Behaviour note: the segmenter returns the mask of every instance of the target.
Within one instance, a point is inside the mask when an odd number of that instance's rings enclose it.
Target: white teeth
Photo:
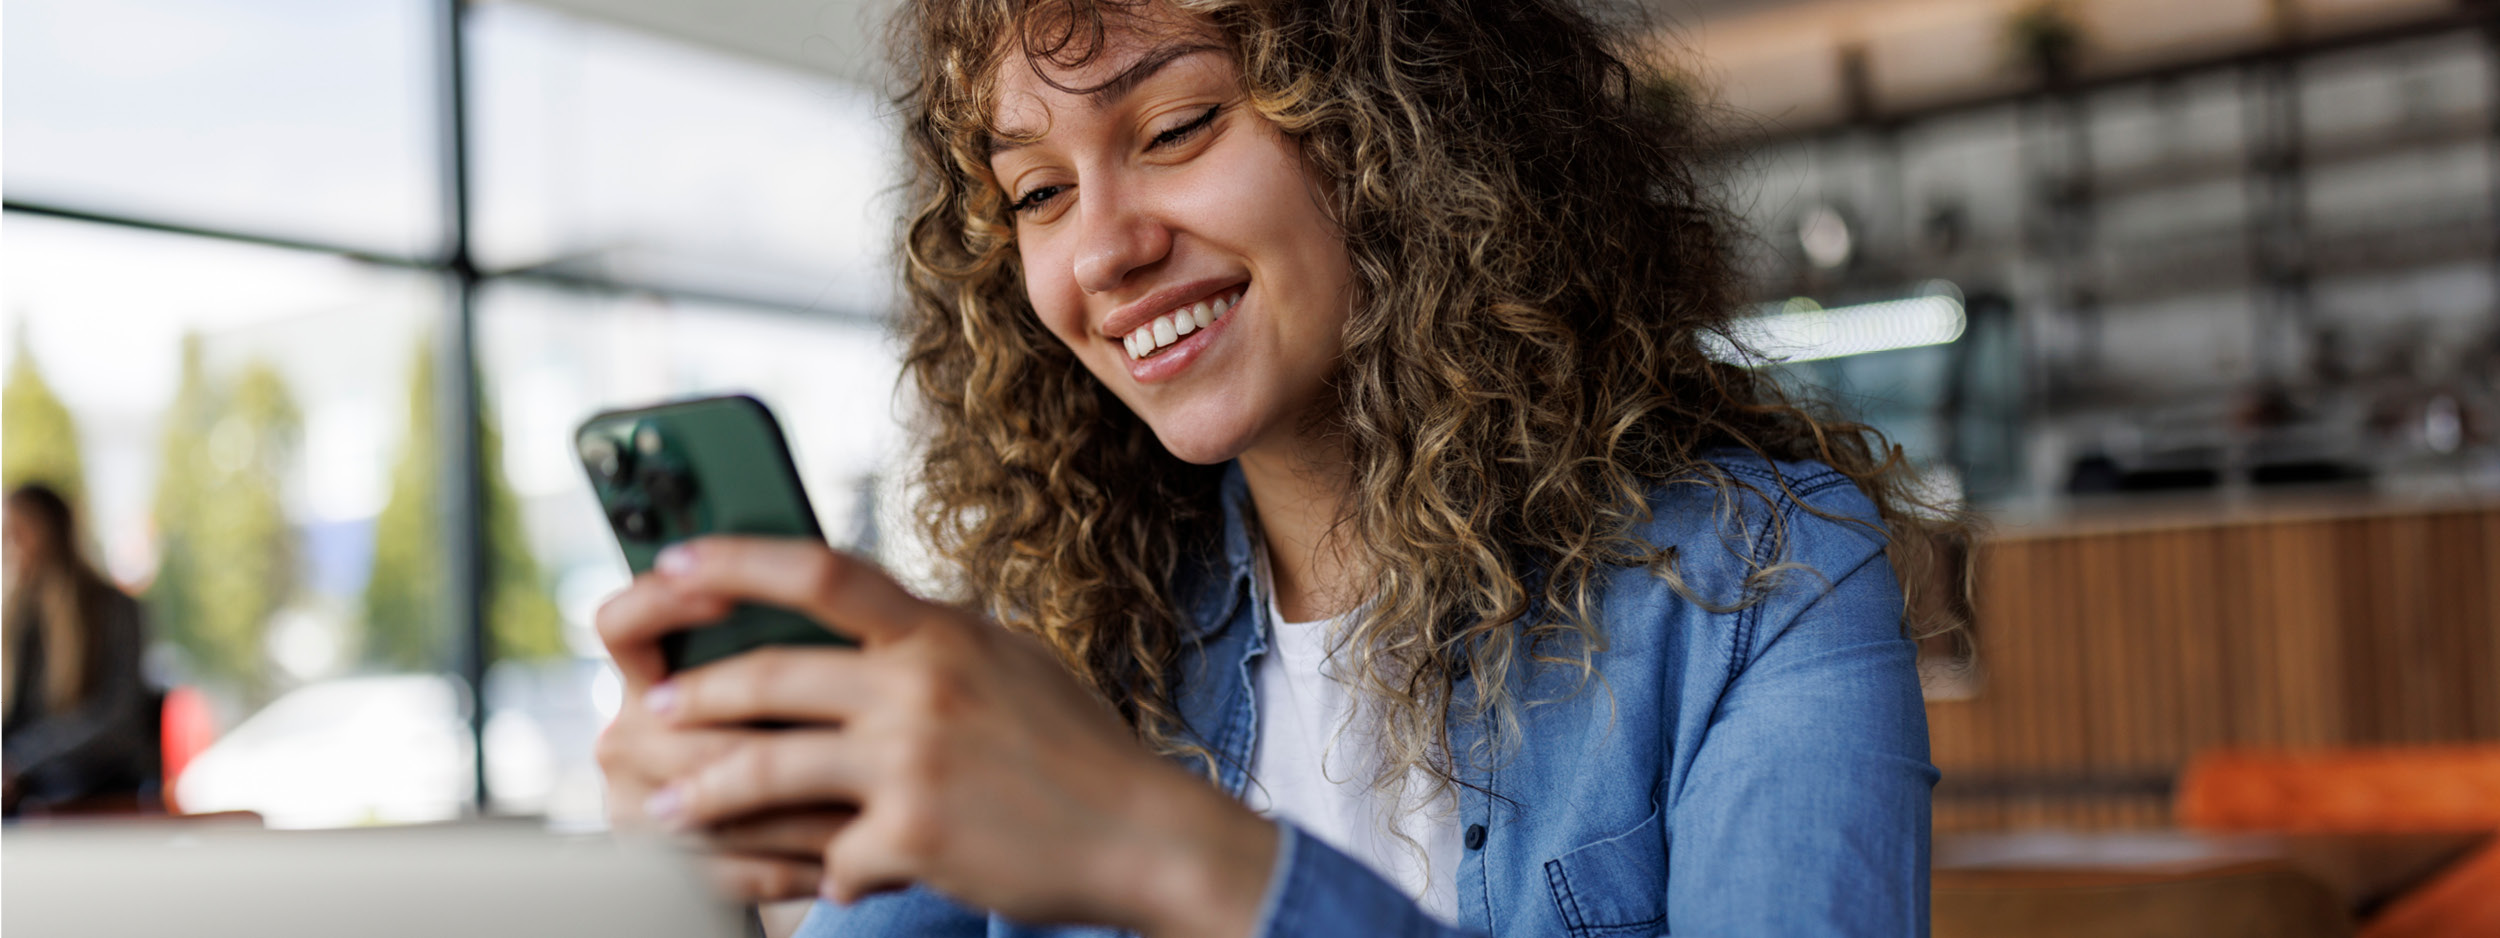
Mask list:
[[[1175,343],[1181,337],[1209,327],[1226,316],[1239,302],[1239,295],[1202,301],[1173,311],[1138,328],[1122,338],[1121,342],[1133,360],[1151,356],[1159,349]]]

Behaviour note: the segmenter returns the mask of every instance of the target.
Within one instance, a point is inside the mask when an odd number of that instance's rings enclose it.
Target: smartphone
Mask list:
[[[607,412],[592,417],[576,431],[576,449],[631,571],[646,573],[663,547],[711,533],[824,540],[777,421],[763,403],[746,395],[729,395],[668,402],[648,407]],[[790,609],[741,602],[724,620],[665,635],[660,648],[672,674],[759,647],[778,644],[855,645],[853,641]]]

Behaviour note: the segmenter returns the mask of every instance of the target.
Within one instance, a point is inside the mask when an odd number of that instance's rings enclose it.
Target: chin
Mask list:
[[[1184,415],[1168,414],[1147,420],[1160,442],[1174,457],[1195,465],[1215,465],[1234,459],[1249,448],[1255,435],[1247,426],[1234,426],[1220,417],[1199,418]]]

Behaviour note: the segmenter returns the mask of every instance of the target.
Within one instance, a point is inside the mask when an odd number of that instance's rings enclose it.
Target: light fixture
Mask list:
[[[1836,270],[1847,265],[1855,253],[1853,232],[1846,215],[1837,206],[1825,204],[1813,207],[1799,217],[1796,235],[1799,249],[1811,265],[1820,270]]]
[[[1768,307],[1763,314],[1735,321],[1726,337],[1709,336],[1710,353],[1720,360],[1751,366],[1803,362],[1950,343],[1961,336],[1968,323],[1959,289],[1949,282],[1937,280],[1924,284],[1917,295],[1902,299],[1825,309],[1811,299],[1799,297]]]
[[[2422,422],[2422,434],[2424,442],[2432,452],[2443,455],[2452,454],[2460,448],[2463,440],[2463,424],[2461,408],[2455,396],[2443,393],[2431,399],[2425,407]]]

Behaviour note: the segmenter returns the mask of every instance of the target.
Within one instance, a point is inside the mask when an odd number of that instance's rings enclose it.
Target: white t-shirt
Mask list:
[[[1267,657],[1256,666],[1255,695],[1258,737],[1245,801],[1264,816],[1288,818],[1312,835],[1365,864],[1416,898],[1427,913],[1446,923],[1455,924],[1455,882],[1461,847],[1453,796],[1445,794],[1430,805],[1413,804],[1429,786],[1429,776],[1419,771],[1409,778],[1407,804],[1370,786],[1380,760],[1369,721],[1352,721],[1357,702],[1347,686],[1337,681],[1327,656],[1330,633],[1342,619],[1288,624],[1271,600],[1268,626],[1272,632]],[[1274,597],[1264,562],[1260,564],[1261,588]],[[1410,844],[1389,833],[1393,827],[1415,843]]]

